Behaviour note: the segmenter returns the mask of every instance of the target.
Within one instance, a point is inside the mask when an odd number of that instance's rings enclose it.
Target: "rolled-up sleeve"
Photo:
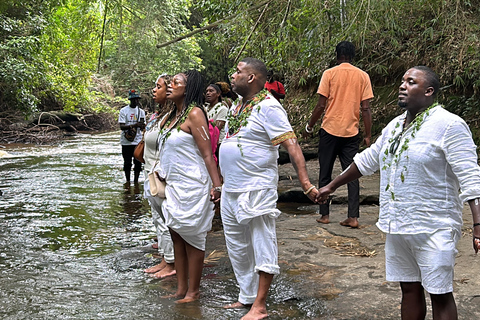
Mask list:
[[[380,155],[384,141],[384,135],[387,129],[384,129],[381,136],[377,138],[376,142],[368,148],[362,152],[356,155],[353,160],[362,175],[370,175],[376,172],[380,167]]]

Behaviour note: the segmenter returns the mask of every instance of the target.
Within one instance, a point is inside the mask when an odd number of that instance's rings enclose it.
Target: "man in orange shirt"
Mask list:
[[[360,136],[359,131],[360,108],[365,128],[364,144],[370,147],[371,131],[371,114],[369,106],[369,102],[373,95],[370,79],[367,73],[350,64],[355,55],[355,47],[351,42],[343,41],[336,46],[337,66],[326,70],[322,76],[318,90],[319,100],[305,129],[306,133],[312,133],[314,125],[323,114],[322,126],[319,133],[319,152],[318,150],[320,168],[319,179],[319,187],[325,186],[332,180],[331,176],[335,160],[338,155],[343,171],[353,162],[353,158],[359,149]],[[358,228],[359,206],[359,181],[348,182],[348,215],[346,220],[340,222],[341,225],[354,228]],[[316,220],[320,223],[329,223],[329,202],[320,205],[321,218]]]

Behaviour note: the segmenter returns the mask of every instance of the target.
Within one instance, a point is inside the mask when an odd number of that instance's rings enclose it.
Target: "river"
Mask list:
[[[156,280],[144,274],[143,269],[156,263],[151,246],[155,234],[148,204],[142,197],[143,185],[125,187],[117,132],[100,134],[79,134],[66,140],[55,146],[31,146],[21,145],[7,146],[8,156],[0,158],[0,318],[4,320],[37,319],[239,319],[245,311],[224,310],[222,306],[235,300],[238,292],[230,265],[224,253],[222,263],[207,263],[202,281],[202,298],[197,302],[178,306],[171,300],[161,298],[175,290],[175,278]],[[321,303],[313,299],[296,303],[295,285],[288,275],[280,275],[275,281],[269,301],[270,319],[312,319],[322,313]]]

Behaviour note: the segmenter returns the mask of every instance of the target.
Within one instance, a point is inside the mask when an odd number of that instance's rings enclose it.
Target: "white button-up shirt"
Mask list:
[[[406,234],[429,233],[439,229],[453,228],[459,232],[462,225],[462,216],[463,202],[480,197],[480,169],[477,163],[476,147],[467,124],[459,117],[445,110],[439,105],[428,111],[419,129],[414,133],[413,126],[406,129],[401,136],[398,148],[392,153],[390,149],[393,139],[402,132],[406,112],[392,120],[382,132],[382,134],[370,148],[355,156],[354,161],[362,175],[369,175],[380,169],[380,210],[377,227],[385,233]],[[405,139],[409,139],[407,143],[405,148]]]

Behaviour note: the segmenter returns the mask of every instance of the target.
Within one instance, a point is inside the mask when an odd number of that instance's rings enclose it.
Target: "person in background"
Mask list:
[[[230,88],[229,84],[225,82],[217,82],[214,84],[218,85],[221,89],[222,93],[222,102],[226,105],[228,109],[232,106],[233,103],[238,97]]]
[[[313,133],[313,127],[325,111],[319,133],[319,141],[318,154],[320,170],[319,175],[319,188],[327,185],[332,179],[332,172],[336,157],[338,156],[343,171],[351,163],[359,148],[360,135],[359,131],[360,109],[364,123],[365,132],[364,143],[368,148],[370,144],[371,134],[371,115],[369,103],[373,97],[373,93],[370,79],[367,73],[351,64],[355,54],[355,46],[350,42],[342,41],[336,47],[337,66],[329,69],[323,73],[318,90],[319,98],[317,104],[305,129],[305,135]],[[348,184],[348,208],[347,219],[340,221],[340,225],[354,228],[358,228],[359,206],[359,180],[354,180]],[[320,218],[315,221],[320,223],[329,224],[329,202],[320,205]]]
[[[427,309],[424,290],[430,294],[434,319],[457,319],[457,310],[453,294],[454,265],[457,252],[456,245],[462,234],[462,217],[463,203],[468,201],[473,217],[473,248],[476,253],[480,247],[480,168],[477,163],[476,147],[468,126],[463,119],[447,111],[435,101],[440,87],[439,78],[433,70],[424,66],[417,66],[410,69],[404,74],[399,88],[398,105],[406,111],[391,121],[383,130],[381,135],[372,146],[354,157],[354,162],[339,176],[318,191],[317,201],[324,201],[340,186],[364,175],[369,175],[380,169],[380,209],[377,227],[386,234],[385,252],[387,281],[399,282],[402,293],[401,319],[425,319]]]
[[[205,252],[206,236],[212,226],[213,210],[213,201],[218,201],[221,194],[221,183],[216,164],[213,157],[210,139],[207,115],[203,107],[203,83],[201,75],[198,71],[192,70],[187,72],[175,75],[168,85],[167,98],[175,104],[175,108],[164,121],[159,139],[159,164],[153,169],[166,182],[165,195],[162,205],[162,212],[171,234],[174,246],[175,265],[178,285],[176,293],[170,296],[178,298],[177,303],[185,303],[198,300],[200,295],[200,281],[202,273]]]
[[[283,85],[281,82],[274,80],[274,75],[273,70],[269,70],[267,74],[267,80],[265,83],[264,88],[268,90],[276,99],[280,101],[280,100],[285,98],[285,90]]]
[[[215,84],[210,84],[206,89],[205,98],[208,117],[210,121],[213,121],[215,127],[218,127],[219,133],[218,146],[221,143],[225,135],[225,131],[224,128],[226,120],[228,110],[227,106],[223,103],[221,95],[222,92],[219,86]]]
[[[124,107],[120,110],[118,122],[121,130],[122,130],[120,140],[122,147],[122,156],[124,161],[123,170],[125,174],[126,182],[130,184],[132,161],[133,158],[134,166],[134,183],[137,184],[142,167],[142,163],[135,159],[133,155],[135,148],[142,139],[142,131],[145,127],[145,112],[139,106],[140,95],[134,90],[130,90],[129,95],[130,105]]]
[[[276,219],[281,212],[276,208],[278,176],[278,149],[280,145],[286,149],[305,194],[312,200],[316,199],[317,189],[310,182],[308,176],[302,151],[298,143],[285,111],[278,101],[264,87],[267,74],[266,66],[262,61],[252,58],[246,58],[237,64],[235,73],[231,76],[233,90],[242,97],[231,110],[227,119],[226,136],[221,145],[219,162],[224,181],[221,205],[221,213],[228,253],[240,290],[238,301],[224,308],[236,308],[251,306],[250,310],[242,319],[246,320],[267,318],[266,300],[271,283],[275,274],[279,274],[277,241],[276,236]]]
[[[145,269],[144,272],[151,274],[155,278],[164,278],[176,274],[174,263],[174,248],[170,233],[161,210],[163,199],[151,195],[150,188],[149,179],[145,179],[144,184],[144,196],[148,201],[151,207],[152,217],[154,225],[156,230],[157,240],[156,246],[159,254],[163,259],[160,263],[152,267]],[[165,124],[165,119],[168,115],[168,111],[172,111],[173,104],[167,103],[166,96],[167,84],[171,78],[167,75],[162,73],[157,79],[153,92],[153,100],[158,105],[158,109],[147,124],[144,135],[145,146],[144,147],[144,174],[146,178],[155,165],[159,156],[159,139],[162,123]]]

